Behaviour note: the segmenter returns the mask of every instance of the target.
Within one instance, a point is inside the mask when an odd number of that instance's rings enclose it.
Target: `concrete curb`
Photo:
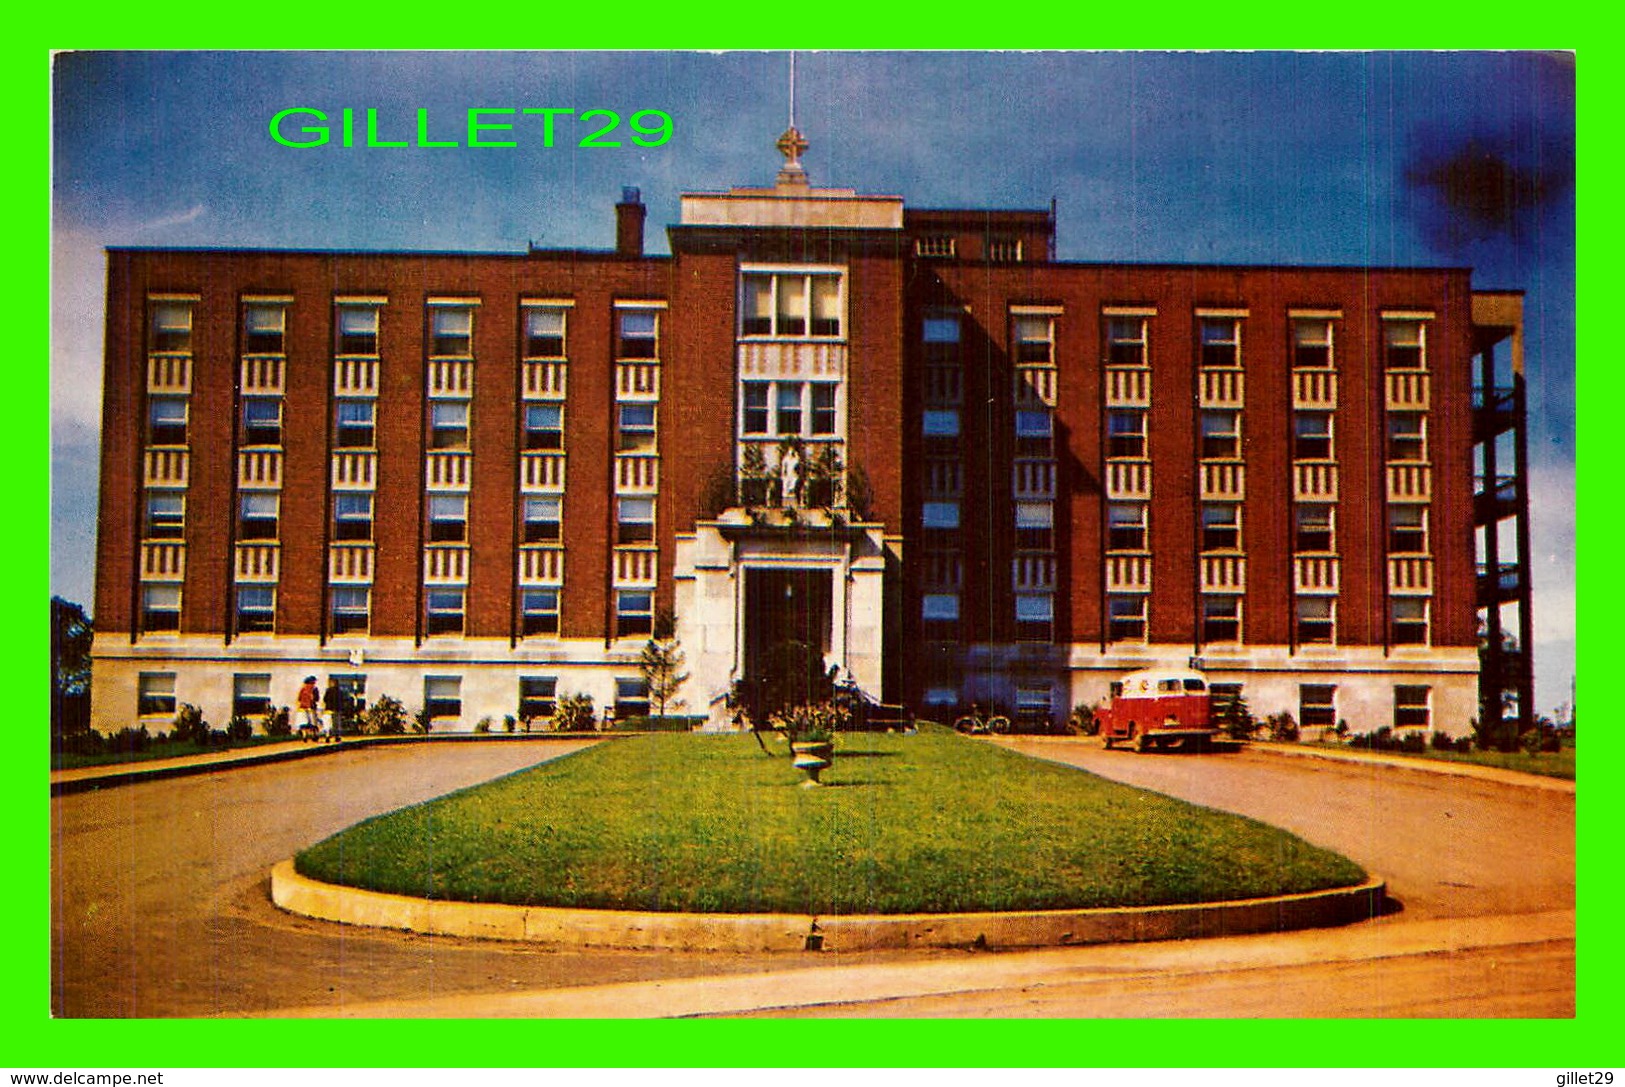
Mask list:
[[[147,781],[160,780],[335,754],[374,746],[408,743],[503,742],[544,742],[615,738],[636,733],[525,733],[507,734],[451,733],[435,735],[354,736],[335,744],[315,743],[268,751],[246,749],[220,756],[204,754],[180,759],[52,771],[49,793],[52,797]]]
[[[1315,749],[1282,744],[1255,744],[1247,744],[1243,750],[1288,757],[1317,759],[1348,764],[1378,766],[1423,773],[1469,778],[1520,787],[1572,794],[1576,792],[1576,781],[1509,769],[1433,759],[1361,754]]]
[[[282,910],[316,919],[429,934],[532,942],[569,947],[744,952],[777,951],[856,951],[921,948],[1039,947],[1228,936],[1347,924],[1376,917],[1384,902],[1385,882],[1373,876],[1360,885],[1326,891],[1206,904],[1045,911],[902,915],[688,914],[554,908],[425,900],[322,883],[296,873],[292,859],[275,864],[271,873],[271,899]]]

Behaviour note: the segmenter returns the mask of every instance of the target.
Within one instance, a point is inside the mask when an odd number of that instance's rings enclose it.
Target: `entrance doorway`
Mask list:
[[[745,569],[745,684],[748,709],[754,717],[768,709],[763,703],[769,695],[769,671],[783,671],[785,661],[797,656],[796,645],[807,647],[801,655],[821,672],[823,656],[829,652],[832,642],[833,598],[833,571],[826,567]],[[787,682],[791,689],[805,685],[782,675],[773,685],[779,697]]]

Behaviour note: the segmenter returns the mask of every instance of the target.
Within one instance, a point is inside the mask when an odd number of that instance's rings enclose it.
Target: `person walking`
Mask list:
[[[321,694],[316,685],[317,681],[315,675],[306,677],[297,695],[296,703],[301,717],[300,732],[302,740],[313,741],[320,738],[320,708]]]
[[[346,715],[348,698],[344,691],[331,676],[322,697],[322,702],[327,726],[324,739],[328,742],[336,743],[341,739],[344,720]]]

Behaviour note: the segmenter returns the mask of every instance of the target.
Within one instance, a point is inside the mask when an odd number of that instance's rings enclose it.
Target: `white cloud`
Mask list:
[[[103,312],[105,281],[105,257],[100,239],[81,229],[57,229],[53,239],[52,274],[51,404],[53,428],[72,426],[99,427],[103,344]]]

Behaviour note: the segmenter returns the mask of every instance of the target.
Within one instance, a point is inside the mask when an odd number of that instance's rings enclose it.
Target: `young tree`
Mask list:
[[[675,705],[675,695],[689,676],[682,670],[685,658],[675,633],[675,618],[669,610],[662,610],[655,618],[652,636],[643,649],[640,661],[640,671],[647,685],[649,699],[658,710],[658,716],[665,717],[669,703]]]

